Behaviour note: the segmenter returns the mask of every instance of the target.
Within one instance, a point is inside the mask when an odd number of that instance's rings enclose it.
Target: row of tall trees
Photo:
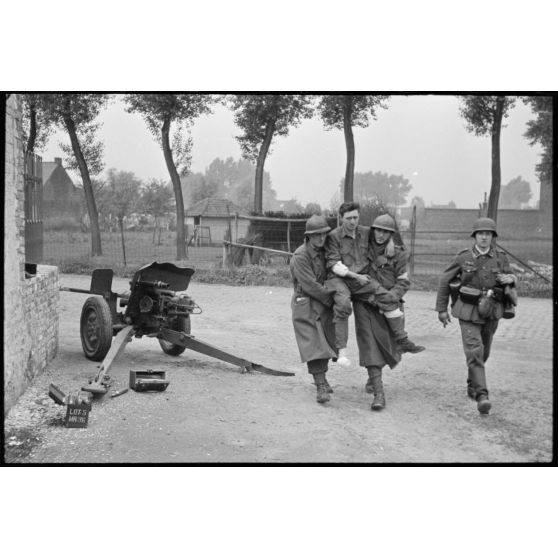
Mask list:
[[[254,213],[262,214],[266,157],[271,153],[274,138],[285,135],[305,119],[313,117],[317,113],[321,118],[326,129],[343,129],[347,154],[346,170],[343,185],[343,201],[354,200],[354,171],[355,151],[353,128],[366,126],[377,117],[377,111],[388,107],[389,95],[224,95],[148,93],[124,95],[126,110],[141,115],[149,129],[161,146],[174,192],[177,221],[177,259],[184,259],[186,252],[184,217],[184,202],[180,178],[187,175],[190,167],[192,140],[189,130],[197,117],[211,112],[213,103],[221,102],[230,107],[234,114],[234,119],[241,132],[237,137],[244,157],[256,165],[254,181]],[[46,141],[51,130],[57,128],[66,131],[71,142],[63,148],[68,156],[67,167],[78,169],[82,179],[90,222],[92,255],[102,255],[97,209],[91,178],[102,170],[103,144],[95,137],[98,127],[97,118],[112,97],[105,94],[78,94],[58,93],[25,95],[28,134],[27,150],[35,150]],[[463,96],[461,113],[465,120],[468,130],[478,135],[492,135],[492,181],[487,215],[496,218],[501,181],[500,164],[500,135],[503,122],[517,99],[503,96]],[[537,118],[532,122],[526,134],[532,143],[539,142],[543,145],[544,151],[539,171],[542,175],[549,172],[551,152],[551,100],[542,101],[539,97],[527,98]]]

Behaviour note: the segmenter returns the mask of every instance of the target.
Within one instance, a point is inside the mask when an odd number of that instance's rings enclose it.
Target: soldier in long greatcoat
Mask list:
[[[332,307],[333,302],[332,291],[324,286],[326,271],[324,244],[327,232],[331,230],[324,217],[315,215],[307,220],[303,245],[297,248],[290,261],[290,268],[294,289],[291,305],[294,331],[302,362],[307,364],[308,371],[314,378],[317,390],[317,401],[322,404],[330,400],[330,395],[333,391],[326,378],[329,360],[338,356],[335,347],[335,336]]]

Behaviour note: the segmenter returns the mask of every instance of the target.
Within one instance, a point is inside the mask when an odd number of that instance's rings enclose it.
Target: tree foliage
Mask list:
[[[464,118],[467,131],[478,136],[484,136],[494,134],[494,126],[498,108],[499,99],[502,99],[502,120],[508,116],[510,111],[515,105],[515,100],[513,97],[493,96],[484,96],[473,95],[469,96],[463,96],[460,108],[460,114]]]
[[[174,191],[176,203],[177,225],[177,259],[181,260],[186,258],[185,218],[183,197],[180,176],[185,176],[190,168],[192,140],[189,135],[189,130],[197,117],[211,112],[211,104],[215,101],[211,95],[195,94],[129,94],[124,97],[127,112],[140,114],[146,123],[148,128],[162,147],[163,153]]]
[[[253,209],[254,180],[256,168],[254,164],[247,160],[239,158],[236,162],[231,156],[224,160],[219,158],[214,159],[206,169],[204,173],[191,173],[182,179],[184,190],[188,193],[187,199],[190,206],[204,198],[215,197],[230,200],[248,213]],[[275,207],[277,195],[272,187],[269,173],[264,170],[263,179],[263,190],[265,202],[262,207],[267,210]]]
[[[256,170],[254,184],[254,212],[261,215],[263,208],[263,178],[265,161],[267,156],[271,151],[271,147],[274,137],[288,135],[290,128],[299,124],[303,119],[312,117],[313,112],[311,95],[240,95],[228,95],[227,102],[234,112],[234,120],[237,126],[241,129],[242,133],[236,137],[245,158],[252,162],[256,162]]]
[[[390,96],[382,95],[323,95],[319,102],[318,111],[324,123],[326,130],[337,129],[343,129],[348,116],[348,124],[352,127],[367,127],[370,123],[370,119],[377,119],[377,108],[388,109],[387,101]]]
[[[322,95],[318,107],[318,111],[327,130],[336,129],[342,129],[344,132],[347,156],[343,193],[343,201],[350,201],[354,200],[354,191],[353,187],[354,181],[355,150],[353,132],[353,126],[364,127],[368,126],[371,118],[375,120],[377,108],[387,108],[387,101],[390,96],[380,95]]]
[[[96,134],[101,125],[98,123],[85,124],[77,131],[77,135],[83,156],[87,164],[90,176],[97,176],[104,170],[104,145],[102,141],[97,139]],[[60,142],[59,145],[61,151],[66,155],[64,164],[66,169],[70,170],[79,171],[79,164],[74,152],[72,145]]]
[[[411,200],[410,204],[411,208],[412,206],[416,206],[418,209],[425,208],[425,202],[423,198],[419,196],[414,196]]]
[[[39,94],[23,94],[23,116],[22,125],[26,152],[39,152],[44,149],[53,130],[52,126],[48,119],[42,101],[42,96]]]
[[[66,163],[68,168],[78,168],[82,179],[90,225],[91,239],[91,255],[96,256],[102,255],[101,239],[96,205],[91,178],[91,174],[97,174],[102,168],[102,161],[103,147],[102,142],[95,140],[95,133],[98,127],[95,121],[108,102],[111,96],[103,94],[79,94],[57,93],[55,94],[43,94],[40,98],[40,103],[46,123],[51,127],[59,127],[68,133],[71,148],[65,150],[66,154],[71,154],[70,160]]]
[[[105,194],[109,199],[111,209],[120,221],[125,217],[136,211],[140,197],[142,183],[140,179],[135,176],[133,172],[123,171],[112,168],[107,171],[107,178],[105,182]]]
[[[553,160],[552,156],[553,140],[553,98],[548,96],[532,96],[524,98],[524,102],[530,106],[535,115],[535,118],[527,122],[527,130],[524,135],[529,140],[531,145],[538,143],[542,146],[543,150],[541,157],[541,161],[536,165],[536,170],[541,181],[551,183],[553,174],[552,169]]]
[[[143,186],[138,204],[141,211],[157,218],[165,216],[176,208],[172,186],[161,180],[153,179]]]
[[[529,182],[525,180],[520,176],[518,176],[502,187],[500,199],[500,205],[502,209],[521,209],[522,205],[527,204],[532,196],[531,188]]]
[[[395,175],[382,172],[372,172],[360,173],[358,172],[354,174],[354,200],[362,203],[368,200],[377,199],[382,201],[385,205],[394,206],[404,205],[406,202],[406,197],[412,189],[412,185],[409,180],[402,175]],[[342,178],[339,185],[339,191],[343,192],[345,182]]]

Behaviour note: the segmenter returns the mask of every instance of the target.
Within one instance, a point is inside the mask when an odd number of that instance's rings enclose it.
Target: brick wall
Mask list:
[[[58,269],[51,266],[38,266],[36,276],[26,279],[25,274],[25,242],[23,156],[21,117],[21,96],[12,94],[7,100],[6,111],[5,190],[4,236],[5,240],[4,261],[4,408],[6,414],[35,376],[41,373],[56,353],[58,345]]]

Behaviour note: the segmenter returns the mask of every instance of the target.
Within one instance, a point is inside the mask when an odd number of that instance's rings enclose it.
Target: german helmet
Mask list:
[[[395,221],[389,214],[384,214],[377,217],[372,224],[372,228],[383,229],[392,232],[396,232],[395,227]]]
[[[473,225],[471,236],[474,237],[477,232],[482,231],[488,231],[492,232],[495,237],[497,236],[496,225],[495,221],[490,218],[483,217],[476,220]]]
[[[305,235],[310,235],[314,234],[327,233],[332,229],[328,225],[327,221],[324,216],[317,215],[313,215],[307,220],[306,225]]]

